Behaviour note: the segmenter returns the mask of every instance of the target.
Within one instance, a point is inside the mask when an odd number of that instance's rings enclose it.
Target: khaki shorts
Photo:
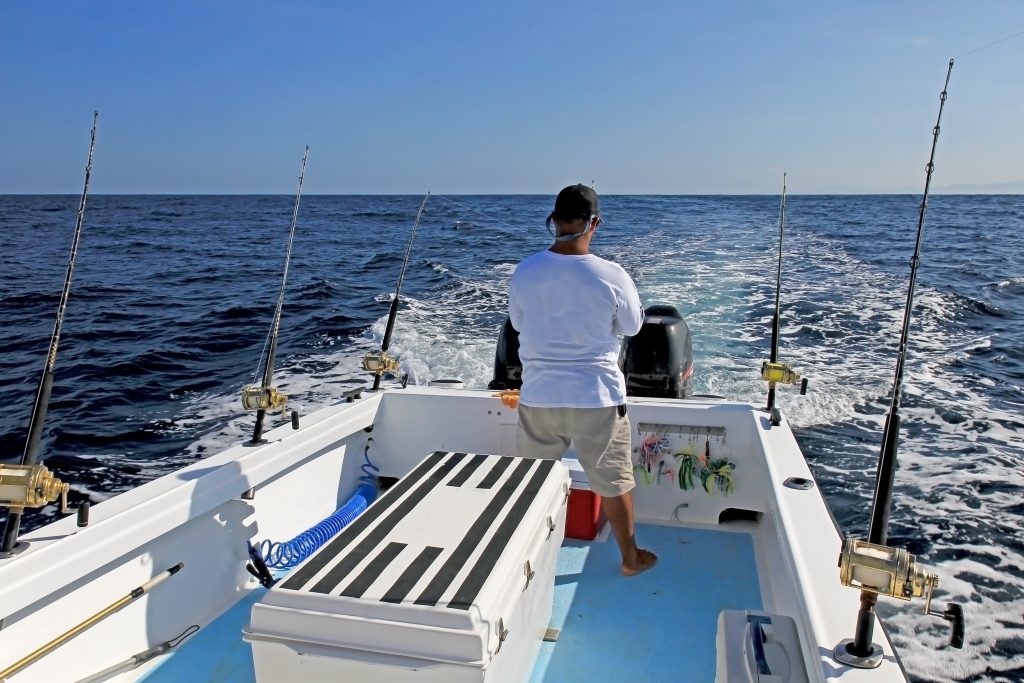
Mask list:
[[[632,468],[631,429],[628,415],[619,416],[619,407],[585,408],[545,408],[520,405],[517,439],[517,452],[520,457],[559,460],[569,447],[570,442],[574,442],[579,461],[587,475],[592,491],[604,497],[615,497],[630,491],[635,485]]]

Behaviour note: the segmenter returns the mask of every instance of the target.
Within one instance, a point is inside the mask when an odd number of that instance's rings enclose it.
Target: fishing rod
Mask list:
[[[786,206],[786,180],[787,174],[784,173],[779,215],[779,240],[775,305],[772,326],[771,344],[769,361],[762,363],[761,376],[769,385],[767,403],[765,410],[771,415],[770,421],[772,425],[778,426],[781,422],[781,415],[775,406],[776,385],[780,383],[785,384],[795,384],[799,382],[801,386],[800,394],[805,396],[807,389],[807,378],[802,379],[788,364],[778,363],[778,352],[780,328],[780,312],[781,282],[783,255],[783,242]]]
[[[155,576],[151,579],[122,597],[37,649],[0,672],[0,680],[14,675],[36,661],[123,608],[149,592],[163,582],[180,571],[184,566],[183,561]]]
[[[396,286],[395,294],[392,300],[384,334],[380,350],[376,352],[368,352],[364,357],[362,364],[364,370],[374,373],[374,382],[371,390],[379,390],[382,375],[389,372],[393,373],[398,370],[398,361],[387,353],[390,343],[398,311],[399,295],[411,254],[417,228],[430,195],[428,191],[419,207],[411,230],[401,271]]]
[[[308,157],[309,145],[305,148],[291,220],[279,296],[267,341],[264,348],[266,353],[261,355],[254,378],[254,383],[244,386],[242,390],[241,400],[244,409],[256,412],[256,421],[250,445],[257,445],[261,443],[266,411],[280,409],[283,416],[287,403],[287,396],[271,385],[279,333],[289,265],[292,251],[304,177]],[[292,411],[292,427],[298,430],[298,412]],[[264,370],[261,384],[255,384],[261,364]]]
[[[862,589],[854,639],[846,639],[835,648],[834,655],[837,661],[859,668],[874,668],[880,665],[883,655],[881,646],[872,643],[875,615],[874,608],[879,594],[906,600],[922,596],[926,597],[925,614],[942,618],[952,623],[950,644],[958,649],[963,646],[964,628],[962,606],[950,602],[944,612],[933,611],[930,606],[934,590],[938,585],[938,577],[917,563],[908,550],[886,547],[889,516],[896,468],[903,378],[908,345],[909,331],[929,194],[942,115],[954,60],[950,58],[935,123],[929,160],[926,166],[926,179],[919,215],[914,252],[910,262],[910,275],[890,406],[884,425],[881,451],[867,542],[847,538],[840,559],[840,574],[843,585]]]
[[[52,475],[42,463],[38,453],[54,379],[54,369],[63,321],[67,306],[83,223],[93,163],[98,116],[98,112],[94,111],[83,191],[80,198],[69,259],[48,353],[38,388],[30,420],[28,434],[20,465],[4,465],[0,470],[0,505],[8,506],[9,514],[0,550],[0,554],[14,551],[19,533],[22,514],[26,507],[40,507],[61,497],[61,512],[66,514],[69,485]]]

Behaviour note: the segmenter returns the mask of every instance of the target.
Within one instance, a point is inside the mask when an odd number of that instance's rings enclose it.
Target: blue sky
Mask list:
[[[0,126],[6,135],[0,160],[0,193],[79,192],[92,110],[100,110],[94,193],[293,193],[304,144],[311,147],[306,193],[552,193],[569,182],[594,180],[603,193],[776,193],[786,170],[791,192],[920,192],[947,60],[1024,29],[1022,2],[628,2],[368,2],[342,1],[50,2],[6,2],[0,12]],[[959,59],[953,73],[937,158],[936,188],[1024,190],[1024,44],[1024,35]]]

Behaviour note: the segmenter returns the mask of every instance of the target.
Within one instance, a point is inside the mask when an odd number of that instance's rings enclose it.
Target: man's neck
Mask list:
[[[562,255],[585,255],[589,254],[589,240],[585,240],[581,238],[567,242],[554,242],[549,249],[551,252]]]

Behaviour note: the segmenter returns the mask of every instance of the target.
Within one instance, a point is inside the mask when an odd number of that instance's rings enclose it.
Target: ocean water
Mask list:
[[[253,378],[276,302],[293,198],[289,196],[95,196],[90,199],[56,371],[56,381],[44,438],[47,464],[72,483],[72,500],[102,500],[231,445],[251,434],[252,418],[238,408],[238,390]],[[952,599],[964,604],[968,634],[963,651],[948,648],[946,622],[921,615],[922,605],[881,601],[880,611],[912,677],[918,681],[1024,681],[1024,196],[934,196],[930,202],[905,378],[904,421],[889,541],[906,546],[940,577],[939,606]],[[796,429],[798,441],[844,531],[864,536],[882,427],[891,389],[920,199],[914,196],[790,196],[785,241],[780,357],[811,379],[807,396],[782,387],[778,400]],[[762,402],[767,392],[757,373],[768,353],[776,267],[778,198],[750,196],[606,196],[594,251],[625,266],[646,301],[677,304],[694,333],[695,391]],[[379,343],[419,196],[307,196],[302,201],[282,325],[275,382],[304,414],[367,382],[358,360]],[[482,388],[490,378],[497,329],[504,318],[509,277],[519,259],[549,244],[543,223],[552,199],[546,196],[431,197],[414,245],[392,346],[413,382],[455,377]],[[0,380],[6,409],[0,412],[0,461],[19,458],[66,265],[78,197],[73,196],[0,196]],[[25,528],[38,527],[56,514],[52,507],[25,517]]]

